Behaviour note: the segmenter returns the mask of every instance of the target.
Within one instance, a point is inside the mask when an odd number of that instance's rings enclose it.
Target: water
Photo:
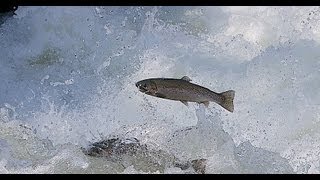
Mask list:
[[[1,55],[0,66],[0,173],[160,173],[160,171],[137,170],[134,166],[124,166],[103,159],[88,157],[80,149],[110,136],[134,137],[150,147],[163,150],[182,160],[201,158],[207,158],[206,173],[320,173],[320,102],[320,57],[319,44],[320,40],[319,7],[19,7],[14,16],[7,18],[0,27],[0,51]],[[191,102],[188,108],[181,103],[147,96],[139,92],[134,84],[139,80],[152,77],[165,77],[180,78],[187,74],[194,82],[219,92],[231,89],[236,91],[234,113],[230,113],[212,102],[208,109]],[[191,171],[168,166],[163,173],[193,173]]]

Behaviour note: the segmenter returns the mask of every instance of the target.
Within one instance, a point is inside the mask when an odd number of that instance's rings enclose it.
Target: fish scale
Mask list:
[[[160,98],[168,99],[172,100],[181,101],[183,104],[188,105],[188,102],[196,102],[205,104],[207,108],[210,102],[214,102],[218,104],[230,112],[234,112],[233,98],[234,100],[235,90],[230,90],[225,92],[219,93],[214,92],[209,89],[196,84],[190,82],[191,80],[189,77],[185,76],[180,79],[166,78],[151,78],[139,81],[136,85],[140,91],[146,94]]]

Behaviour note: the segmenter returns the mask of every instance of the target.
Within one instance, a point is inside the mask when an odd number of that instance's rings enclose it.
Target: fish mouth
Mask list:
[[[139,91],[144,93],[148,91],[148,89],[144,88],[141,84],[137,83],[135,84],[136,86],[139,90]]]
[[[143,93],[148,92],[148,90],[140,86],[139,89],[140,92],[145,92]]]

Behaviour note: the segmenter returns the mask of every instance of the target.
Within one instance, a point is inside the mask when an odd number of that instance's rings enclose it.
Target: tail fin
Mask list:
[[[221,94],[224,98],[224,101],[220,103],[221,106],[227,110],[231,112],[235,111],[234,110],[233,100],[235,95],[235,91],[234,90],[230,90],[225,92],[220,93],[220,96]]]

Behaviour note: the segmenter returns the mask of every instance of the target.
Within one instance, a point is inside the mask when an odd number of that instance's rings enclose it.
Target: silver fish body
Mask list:
[[[173,100],[180,101],[186,105],[188,105],[188,102],[195,102],[202,103],[208,106],[210,101],[216,103],[220,105],[232,113],[234,111],[233,102],[235,91],[231,90],[225,92],[219,93],[214,92],[209,89],[196,84],[190,82],[191,80],[189,77],[185,76],[181,79],[165,78],[152,78],[143,80],[136,83],[136,85],[139,89],[142,92],[152,96]]]

